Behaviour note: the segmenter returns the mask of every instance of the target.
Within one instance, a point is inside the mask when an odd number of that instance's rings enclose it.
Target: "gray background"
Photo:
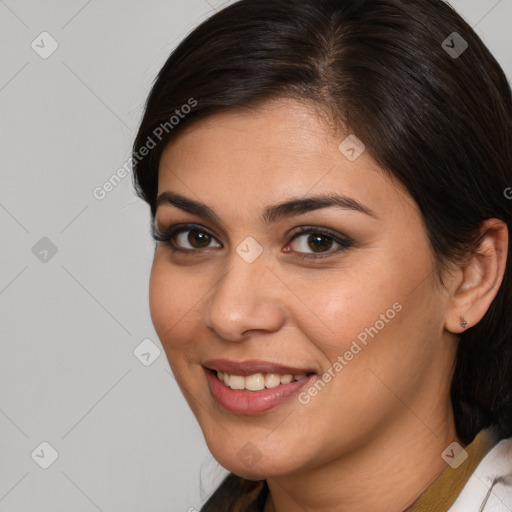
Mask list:
[[[0,254],[0,341],[0,512],[190,511],[198,509],[226,473],[210,456],[200,431],[173,378],[150,319],[147,293],[153,246],[149,233],[149,208],[134,196],[130,174],[100,201],[93,196],[93,190],[104,183],[126,162],[151,82],[178,41],[200,22],[227,2],[210,0],[184,0],[119,2],[92,0],[0,0],[0,43],[2,63],[0,71],[1,152],[0,218],[3,242]],[[512,78],[512,0],[452,0],[452,4],[469,21],[497,57],[508,76]],[[47,441],[59,456],[46,470],[40,466],[52,462],[52,449],[40,443]],[[140,351],[146,355],[136,357],[133,351],[147,338]],[[58,49],[47,57],[53,43]]]

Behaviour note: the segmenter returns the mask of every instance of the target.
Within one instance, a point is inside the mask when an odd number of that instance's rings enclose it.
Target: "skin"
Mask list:
[[[423,221],[414,201],[399,184],[383,174],[367,150],[352,163],[337,148],[346,135],[328,126],[315,109],[289,99],[278,99],[250,111],[217,114],[188,127],[165,150],[160,161],[158,194],[168,190],[207,204],[220,217],[221,222],[207,220],[168,204],[158,206],[155,222],[160,229],[172,224],[197,223],[215,235],[194,249],[186,233],[174,241],[187,253],[173,252],[167,243],[157,242],[150,280],[150,308],[152,320],[178,383],[198,421],[212,455],[227,469],[250,480],[267,479],[271,496],[264,511],[306,511],[397,512],[413,503],[447,466],[440,454],[457,438],[449,393],[462,313],[471,327],[481,319],[499,288],[503,275],[508,233],[501,221],[491,220],[481,227],[485,232],[479,253],[462,266],[453,264],[442,288],[435,275],[434,263]],[[364,329],[370,327],[397,301],[403,309],[305,406],[294,397],[273,410],[258,415],[234,414],[221,409],[209,391],[202,362],[213,357],[238,360],[259,359],[313,369],[320,375],[328,370]],[[282,201],[336,191],[352,198],[373,210],[375,217],[351,209],[323,208],[280,220],[269,227],[259,217],[264,208]],[[315,252],[307,243],[312,234],[292,235],[301,226],[327,227],[354,240],[353,246],[336,253],[337,243]],[[250,235],[264,250],[253,263],[247,263],[235,250]],[[249,467],[236,454],[250,441],[262,458]],[[313,254],[330,254],[328,258],[303,260],[295,254]]]

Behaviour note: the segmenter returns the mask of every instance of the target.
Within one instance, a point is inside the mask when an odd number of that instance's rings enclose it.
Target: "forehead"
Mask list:
[[[387,201],[397,200],[398,185],[387,176],[366,150],[353,162],[338,148],[349,134],[333,129],[314,108],[295,101],[286,99],[272,102],[252,110],[231,111],[210,116],[187,127],[165,148],[160,162],[158,194],[170,189],[176,192],[201,197],[205,202],[217,204],[246,205],[266,204],[293,197],[302,197],[319,193],[337,192],[373,204],[372,209],[384,207]]]
[[[315,110],[295,101],[282,99],[267,103],[257,108],[234,110],[215,114],[199,121],[184,129],[179,135],[166,149],[164,153],[172,150],[172,146],[188,150],[196,144],[200,144],[194,150],[207,151],[214,156],[216,146],[225,151],[226,145],[231,146],[229,153],[245,151],[260,158],[279,155],[286,158],[287,152],[290,157],[299,151],[303,157],[316,152],[315,159],[322,158],[324,149],[326,144],[335,142],[341,137],[335,135],[320,118]]]

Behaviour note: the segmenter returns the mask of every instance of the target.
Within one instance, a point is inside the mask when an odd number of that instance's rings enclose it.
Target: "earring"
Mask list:
[[[462,314],[460,317],[460,324],[463,329],[465,329],[467,326],[467,322]]]

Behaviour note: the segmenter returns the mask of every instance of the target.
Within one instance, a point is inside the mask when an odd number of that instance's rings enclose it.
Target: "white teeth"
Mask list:
[[[273,388],[278,386],[281,384],[287,384],[293,381],[297,381],[305,378],[308,374],[299,374],[295,375],[289,374],[281,375],[273,373],[268,374],[258,373],[244,377],[244,376],[233,375],[217,371],[217,376],[221,382],[232,389],[237,390],[241,390],[260,391],[266,388]]]
[[[265,379],[263,374],[259,373],[245,377],[245,388],[251,391],[259,391],[265,389]]]
[[[229,378],[229,382],[227,383],[231,389],[241,390],[244,389],[244,385],[246,388],[246,383],[244,377],[242,376],[230,375]]]
[[[272,388],[278,386],[281,382],[280,375],[276,374],[267,374],[265,377],[265,387],[268,388]]]

